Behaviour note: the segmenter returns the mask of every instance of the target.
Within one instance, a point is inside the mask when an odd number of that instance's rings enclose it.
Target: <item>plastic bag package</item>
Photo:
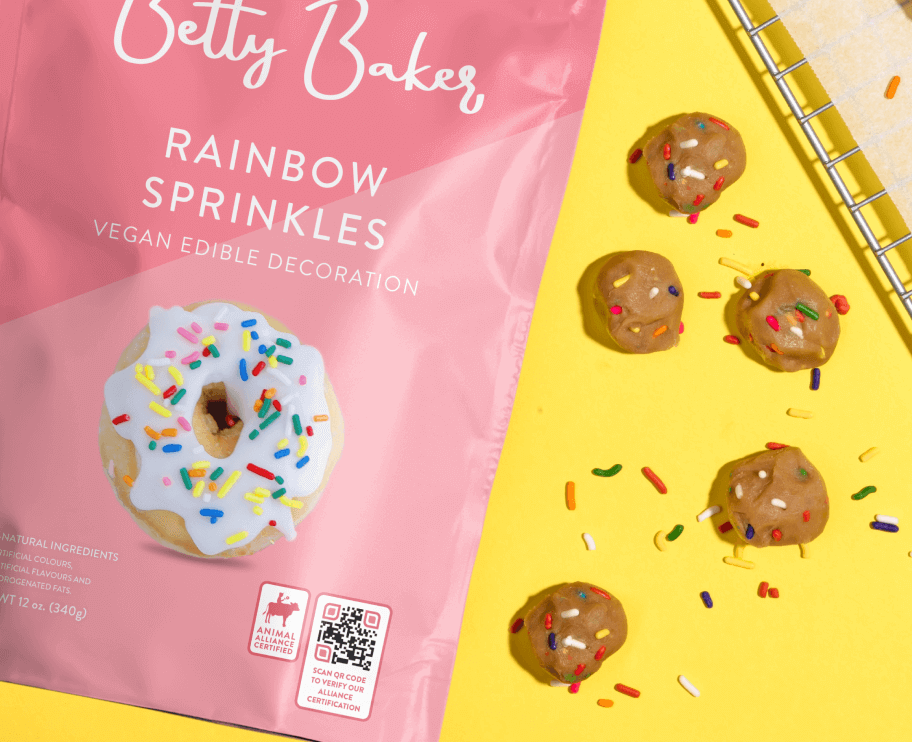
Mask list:
[[[434,740],[439,734],[471,570],[516,384],[534,301],[571,164],[600,32],[604,3],[581,0],[207,0],[5,0],[0,27],[0,345],[0,679],[318,740]]]

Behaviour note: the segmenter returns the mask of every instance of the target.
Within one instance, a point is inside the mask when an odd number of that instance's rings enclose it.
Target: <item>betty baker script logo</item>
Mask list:
[[[171,48],[176,37],[187,46],[201,46],[206,57],[213,59],[226,58],[232,61],[241,61],[249,56],[258,57],[248,68],[242,81],[247,89],[259,89],[267,80],[273,59],[289,50],[276,48],[275,38],[267,38],[259,44],[255,34],[249,34],[238,53],[237,44],[238,26],[248,23],[258,16],[265,16],[267,11],[244,5],[244,0],[211,0],[193,3],[193,7],[210,8],[206,26],[201,31],[196,21],[184,20],[177,25],[169,12],[161,7],[162,0],[147,0],[146,7],[136,13],[155,13],[163,23],[161,44],[155,53],[146,57],[133,56],[124,48],[124,34],[135,0],[125,0],[118,18],[114,35],[114,45],[117,55],[126,62],[139,65],[152,64],[166,55]],[[316,0],[305,7],[305,11],[325,10],[321,26],[309,52],[303,73],[305,90],[314,98],[330,101],[346,98],[357,90],[364,77],[366,60],[352,39],[367,20],[369,9],[367,0]],[[476,70],[472,65],[461,66],[458,70],[443,68],[435,71],[430,82],[430,65],[419,66],[419,58],[428,33],[419,32],[402,75],[396,75],[396,64],[392,62],[376,62],[367,67],[368,75],[382,77],[394,83],[403,83],[405,90],[434,91],[464,91],[459,106],[461,112],[468,114],[478,113],[483,104],[485,94],[477,93],[474,81]],[[333,38],[342,30],[337,42],[351,57],[356,65],[354,75],[350,81],[342,80],[337,91],[319,90],[314,83],[314,71],[318,67],[321,49],[329,34]],[[358,17],[348,29],[332,28],[339,3],[358,3]],[[225,40],[220,50],[214,48],[213,41],[217,30],[225,35]],[[448,84],[455,78],[459,79],[457,84]],[[219,21],[228,18],[221,26]]]

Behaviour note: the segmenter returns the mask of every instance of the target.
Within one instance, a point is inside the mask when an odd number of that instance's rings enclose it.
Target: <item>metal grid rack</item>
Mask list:
[[[862,151],[859,145],[831,159],[811,123],[815,117],[834,106],[831,101],[806,114],[797,101],[786,79],[788,75],[808,62],[806,57],[783,69],[778,68],[759,33],[780,20],[778,15],[754,26],[740,0],[728,0],[756,50],[776,84],[778,89],[827,172],[843,201],[848,208],[858,228],[909,315],[912,317],[912,289],[907,289],[897,274],[887,255],[890,250],[912,238],[912,232],[886,245],[881,245],[871,229],[861,209],[888,194],[885,189],[856,203],[835,165]]]

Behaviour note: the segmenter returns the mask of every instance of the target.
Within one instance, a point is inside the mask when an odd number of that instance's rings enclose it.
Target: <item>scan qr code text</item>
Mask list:
[[[321,623],[317,641],[332,652],[329,657],[317,655],[319,659],[335,664],[349,665],[367,672],[371,670],[378,634],[378,630],[370,625],[378,625],[380,621],[373,618],[378,615],[368,611],[366,616],[364,609],[350,606],[342,607],[331,606],[337,609],[334,614],[328,611],[324,612],[324,618]],[[324,620],[328,614],[338,616],[333,620]]]

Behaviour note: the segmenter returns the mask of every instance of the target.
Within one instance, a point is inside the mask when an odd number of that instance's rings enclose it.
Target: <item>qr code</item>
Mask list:
[[[343,607],[337,604],[331,603],[325,606],[317,639],[316,658],[329,663],[350,665],[365,671],[370,671],[376,645],[380,623],[380,615],[376,612],[350,606]]]

